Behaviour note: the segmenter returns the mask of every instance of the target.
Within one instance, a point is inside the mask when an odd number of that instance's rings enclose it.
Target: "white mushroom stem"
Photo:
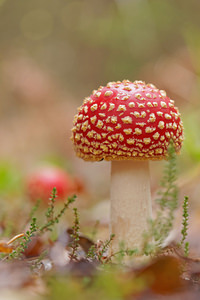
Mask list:
[[[110,231],[116,235],[112,244],[113,253],[119,250],[119,245],[122,241],[128,249],[142,248],[143,234],[147,227],[147,220],[152,217],[152,211],[150,187],[149,162],[140,160],[140,161],[123,160],[125,161],[112,161],[111,164],[111,224]]]

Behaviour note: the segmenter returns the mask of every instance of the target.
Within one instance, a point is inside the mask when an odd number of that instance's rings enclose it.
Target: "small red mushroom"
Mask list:
[[[152,84],[146,84],[142,81],[131,82],[127,80],[122,81],[110,82],[105,87],[101,86],[98,90],[94,90],[91,96],[86,98],[74,118],[74,126],[72,129],[72,140],[74,147],[77,156],[87,161],[97,161],[106,160],[111,161],[111,232],[115,234],[114,249],[118,248],[120,241],[124,241],[129,248],[133,248],[141,246],[143,232],[147,229],[147,220],[151,218],[152,211],[150,189],[149,160],[160,160],[167,157],[167,150],[171,139],[173,140],[176,152],[180,151],[183,140],[183,126],[178,108],[174,106],[174,101],[167,97],[166,92],[158,89]]]
[[[35,201],[39,199],[43,201],[44,203],[48,203],[52,191],[55,186],[57,191],[57,196],[56,200],[62,200],[64,199],[71,194],[75,192],[75,187],[71,178],[66,172],[59,168],[55,167],[51,167],[47,166],[49,167],[43,167],[37,170],[29,176],[28,180],[27,181],[27,191],[29,196],[32,201]]]

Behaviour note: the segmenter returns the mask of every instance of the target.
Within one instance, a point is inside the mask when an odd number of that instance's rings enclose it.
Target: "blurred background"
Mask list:
[[[170,0],[166,1],[154,0],[24,0],[17,1],[0,0],[0,196],[2,205],[24,201],[24,189],[26,178],[38,165],[50,164],[62,168],[72,176],[77,178],[82,190],[78,202],[87,215],[88,206],[92,211],[89,216],[95,220],[99,219],[108,223],[109,175],[109,163],[86,163],[75,157],[70,139],[73,116],[85,97],[90,95],[91,91],[110,81],[128,79],[132,81],[141,80],[155,84],[158,88],[165,89],[170,97],[174,99],[182,115],[185,129],[185,140],[182,153],[178,160],[179,164],[179,172],[180,202],[185,194],[190,196],[190,207],[194,210],[198,220],[200,213],[200,103],[200,20],[199,16],[200,2],[195,0]],[[152,195],[158,186],[163,167],[163,162],[153,162],[152,171]]]

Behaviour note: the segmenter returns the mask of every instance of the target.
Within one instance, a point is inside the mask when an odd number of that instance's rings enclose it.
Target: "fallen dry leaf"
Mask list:
[[[145,281],[146,285],[153,293],[158,294],[170,294],[175,293],[179,291],[183,288],[184,288],[185,282],[181,277],[181,260],[177,258],[170,256],[162,256],[157,259],[145,267],[136,272],[137,276],[141,278]]]
[[[24,255],[27,257],[25,258],[30,258],[40,256],[42,252],[44,249],[44,243],[40,237],[39,236],[36,236],[32,237],[30,242],[29,242],[27,247],[24,252]]]
[[[0,253],[4,253],[7,254],[12,253],[13,249],[13,247],[9,245],[5,242],[4,241],[0,241]]]

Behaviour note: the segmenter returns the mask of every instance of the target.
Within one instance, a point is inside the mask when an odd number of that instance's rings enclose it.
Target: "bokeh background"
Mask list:
[[[132,80],[142,80],[155,84],[158,88],[165,89],[170,97],[174,99],[182,115],[185,129],[185,140],[183,149],[178,161],[180,196],[180,203],[185,195],[190,195],[190,206],[197,221],[200,214],[200,99],[200,2],[195,0],[100,0],[0,0],[0,197],[3,206],[15,205],[19,202],[28,201],[25,195],[25,178],[35,168],[45,163],[59,166],[78,178],[84,187],[84,195],[79,196],[78,204],[85,212],[90,211],[90,218],[108,221],[109,177],[109,163],[86,163],[75,157],[70,139],[73,116],[85,97],[89,95],[93,89],[110,81],[127,79]],[[158,186],[163,167],[163,162],[155,162],[151,164],[152,186],[152,195]]]

